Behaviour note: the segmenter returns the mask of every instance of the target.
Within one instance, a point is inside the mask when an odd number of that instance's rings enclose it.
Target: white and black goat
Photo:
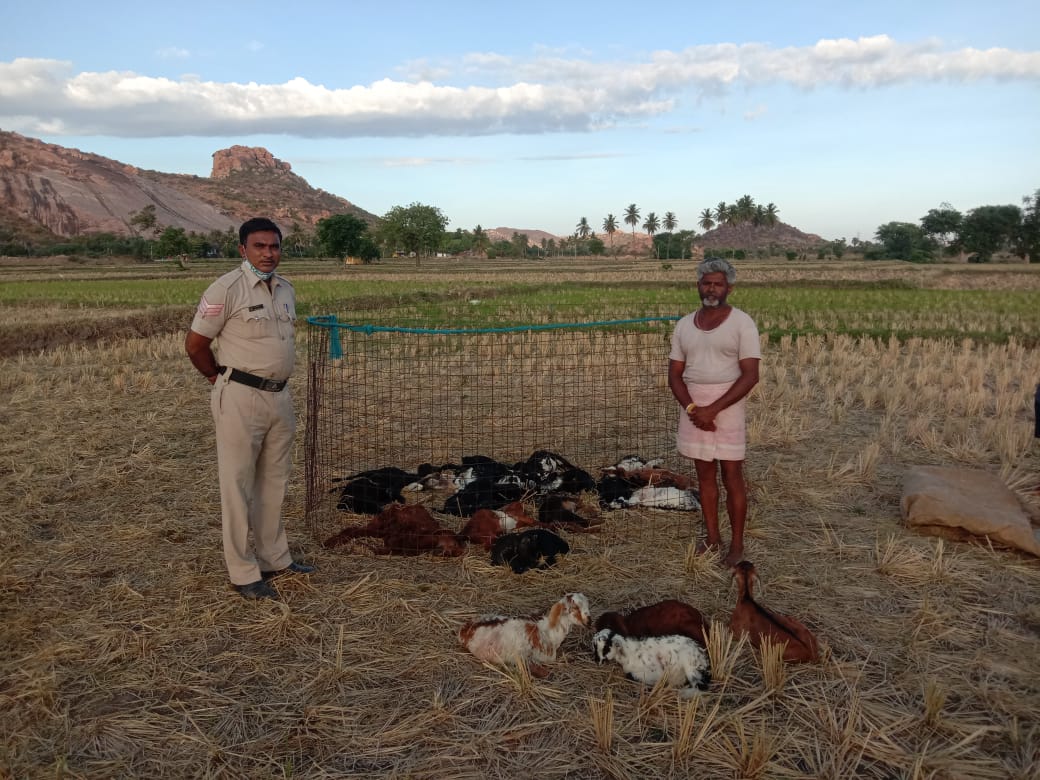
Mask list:
[[[598,662],[615,661],[620,665],[628,678],[652,686],[663,680],[667,685],[677,688],[681,697],[690,698],[707,689],[711,683],[710,662],[707,652],[694,639],[679,635],[640,638],[626,637],[607,628],[595,633],[593,640],[593,651]]]

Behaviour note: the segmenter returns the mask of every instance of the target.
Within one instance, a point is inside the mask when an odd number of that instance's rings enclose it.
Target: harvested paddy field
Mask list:
[[[0,530],[0,777],[362,777],[1037,778],[1040,768],[1040,561],[994,545],[921,536],[903,525],[899,505],[906,470],[918,464],[979,468],[1000,476],[1037,519],[1040,455],[1033,435],[1032,396],[1040,375],[1040,352],[1023,337],[1003,334],[1036,332],[1040,275],[1025,267],[983,269],[872,264],[790,267],[742,266],[732,302],[756,316],[767,335],[760,383],[749,399],[751,501],[747,555],[762,576],[762,603],[802,620],[820,640],[820,663],[779,666],[727,633],[736,591],[715,557],[692,555],[700,515],[648,510],[607,513],[601,534],[568,534],[572,549],[554,568],[515,575],[476,549],[459,558],[375,556],[361,543],[327,551],[305,515],[306,330],[292,384],[300,430],[286,515],[294,557],[318,565],[315,576],[279,580],[280,603],[247,603],[229,589],[221,555],[220,507],[208,387],[190,367],[181,347],[195,298],[217,271],[207,266],[168,276],[132,269],[142,286],[92,303],[41,284],[57,273],[2,268],[5,294],[24,281],[40,294],[5,298],[0,323],[6,347],[0,362],[4,439],[0,449],[0,499],[6,508]],[[627,681],[618,666],[594,663],[588,628],[571,631],[548,678],[483,665],[460,646],[455,633],[465,621],[486,612],[521,615],[540,612],[572,590],[587,595],[594,615],[667,598],[687,600],[711,619],[712,686],[693,701]],[[283,265],[313,315],[350,309],[329,290],[390,283],[393,294],[363,289],[367,309],[381,300],[433,312],[456,300],[494,300],[500,309],[525,286],[627,284],[648,297],[691,285],[692,264],[575,265],[571,267],[486,270],[404,264],[360,270]],[[804,311],[815,291],[890,289],[921,299],[918,309],[850,312]],[[953,300],[971,323],[960,336],[951,310],[927,308],[961,290],[995,295]],[[57,328],[60,317],[79,324],[64,337],[23,346],[34,328]],[[630,304],[610,305],[610,290],[594,306],[624,316]],[[781,307],[767,308],[784,290],[809,291]],[[106,281],[106,269],[86,268],[79,278]],[[1002,296],[1018,307],[989,315]],[[874,327],[901,335],[865,336]]]

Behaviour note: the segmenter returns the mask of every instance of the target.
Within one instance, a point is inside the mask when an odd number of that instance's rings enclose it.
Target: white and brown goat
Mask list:
[[[478,659],[495,665],[526,664],[532,676],[543,677],[549,673],[547,665],[556,660],[558,648],[575,625],[587,626],[590,621],[589,603],[585,595],[580,593],[569,593],[558,600],[544,616],[518,617],[486,615],[465,624],[459,631],[460,642]]]
[[[537,525],[537,521],[526,513],[523,502],[517,501],[509,503],[500,509],[479,509],[475,511],[459,533],[471,543],[482,545],[486,551],[491,551],[492,543],[501,535],[518,529]]]

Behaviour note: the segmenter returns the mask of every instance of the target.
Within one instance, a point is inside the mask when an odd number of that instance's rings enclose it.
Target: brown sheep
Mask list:
[[[704,617],[697,609],[683,602],[673,599],[667,599],[659,602],[638,608],[626,614],[615,612],[605,612],[596,619],[595,628],[597,632],[608,628],[618,634],[628,637],[654,637],[670,635],[682,635],[694,640],[702,646],[706,646]]]
[[[382,538],[384,546],[374,551],[378,554],[417,554],[428,551],[450,556],[461,555],[464,551],[465,539],[442,527],[426,508],[419,505],[408,505],[394,503],[389,505],[365,526],[357,528],[346,528],[324,542],[325,548],[331,548],[344,544],[349,540],[361,537]]]
[[[759,648],[764,638],[768,638],[775,644],[785,643],[783,660],[789,662],[816,662],[819,658],[818,642],[809,629],[796,619],[777,613],[757,603],[752,597],[752,585],[757,576],[753,563],[743,560],[735,566],[733,575],[738,589],[737,601],[730,620],[730,629],[737,638],[746,633],[753,647]]]
[[[487,509],[479,509],[473,513],[470,519],[460,531],[460,536],[475,544],[481,544],[485,550],[490,551],[494,540],[502,534],[520,528],[533,526],[537,524],[535,520],[527,515],[522,502],[516,501],[505,505],[501,510]]]

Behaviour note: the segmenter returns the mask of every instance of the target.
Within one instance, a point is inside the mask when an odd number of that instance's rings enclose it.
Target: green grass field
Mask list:
[[[665,272],[657,263],[627,274],[591,263],[558,279],[546,266],[502,272],[477,265],[417,268],[399,263],[347,271],[327,263],[286,263],[282,270],[295,281],[300,316],[335,314],[342,321],[369,321],[415,327],[476,327],[548,321],[560,322],[682,314],[697,306],[690,262]],[[1033,284],[1015,290],[1008,270],[995,271],[988,285],[976,267],[963,266],[941,272],[967,283],[959,289],[932,289],[921,279],[922,267],[861,263],[793,267],[750,263],[742,272],[732,302],[752,314],[773,342],[786,335],[834,333],[877,338],[967,338],[1000,344],[1012,339],[1033,347],[1040,336],[1040,268],[1019,267],[1013,270]],[[213,277],[232,267],[231,263],[199,264],[184,272],[150,266],[78,270],[74,279],[65,274],[8,275],[0,287],[0,304],[11,308],[0,324],[25,308],[55,310],[56,321],[68,310],[134,311],[156,307],[183,307],[188,313]],[[870,278],[871,272],[889,271],[887,278]]]

